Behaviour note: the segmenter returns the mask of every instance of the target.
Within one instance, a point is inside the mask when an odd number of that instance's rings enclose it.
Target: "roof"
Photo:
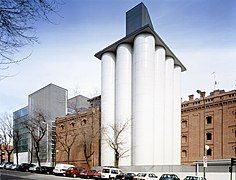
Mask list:
[[[181,72],[186,71],[186,69],[185,67],[164,42],[160,37],[149,25],[145,25],[145,26],[137,30],[132,33],[131,33],[119,40],[112,44],[100,51],[95,54],[95,58],[96,57],[101,60],[102,55],[107,52],[111,52],[115,53],[117,48],[119,45],[124,43],[133,44],[134,38],[139,34],[144,33],[148,33],[152,34],[155,38],[155,45],[160,46],[162,46],[166,51],[166,56],[172,57],[174,60],[174,64],[181,67]]]

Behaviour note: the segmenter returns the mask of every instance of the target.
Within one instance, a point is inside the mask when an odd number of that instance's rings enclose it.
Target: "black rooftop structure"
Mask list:
[[[151,29],[155,30],[154,29],[150,18],[148,11],[146,7],[143,3],[141,3],[139,4],[130,10],[126,12],[126,36],[130,34],[144,26],[149,25]]]
[[[136,6],[130,10],[126,12],[126,36],[112,44],[100,51],[95,54],[95,58],[96,57],[101,60],[102,54],[103,54],[107,52],[111,52],[115,53],[117,48],[120,44],[127,43],[132,45],[135,37],[139,34],[144,33],[148,33],[153,35],[155,39],[155,45],[157,46],[161,46],[165,49],[166,53],[166,56],[171,57],[174,59],[174,64],[181,67],[181,72],[186,71],[186,69],[182,63],[180,61],[174,54],[154,30],[148,11],[146,7],[143,3],[141,3]]]

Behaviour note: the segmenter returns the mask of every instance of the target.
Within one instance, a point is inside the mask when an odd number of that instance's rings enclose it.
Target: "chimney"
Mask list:
[[[205,96],[206,92],[201,92],[200,97],[201,98],[205,98]]]
[[[193,101],[194,99],[194,95],[189,95],[188,98],[189,96],[189,101]]]

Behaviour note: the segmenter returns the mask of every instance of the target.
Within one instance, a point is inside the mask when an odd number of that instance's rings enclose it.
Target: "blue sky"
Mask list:
[[[48,84],[53,83],[68,89],[70,97],[73,96],[75,89],[87,96],[92,96],[98,94],[100,90],[100,61],[95,58],[94,54],[105,47],[121,38],[125,35],[125,12],[141,2],[136,0],[65,0],[59,11],[60,16],[54,15],[50,17],[54,23],[40,22],[36,24],[38,37],[40,43],[32,46],[25,47],[16,57],[23,57],[32,51],[31,57],[27,60],[17,65],[12,66],[9,71],[3,73],[12,74],[17,74],[0,82],[0,113],[7,111],[10,112],[27,105],[27,95]],[[182,96],[185,100],[189,94],[196,94],[196,89],[206,90],[207,94],[214,89],[214,78],[212,73],[215,72],[217,84],[217,88],[228,90],[236,89],[236,1],[230,0],[225,1],[219,0],[145,0],[144,3],[148,8],[155,30],[162,38],[186,67],[187,71],[182,74]]]

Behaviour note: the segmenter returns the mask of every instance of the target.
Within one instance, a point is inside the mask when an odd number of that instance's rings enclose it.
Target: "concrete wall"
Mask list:
[[[52,147],[51,143],[52,139],[51,135],[51,131],[53,124],[53,122],[55,122],[56,117],[61,117],[66,115],[67,113],[67,90],[53,84],[50,84],[29,95],[28,100],[29,114],[29,118],[33,117],[35,113],[39,112],[44,114],[46,120],[48,132],[47,133],[42,140],[42,145],[41,149],[44,151],[41,153],[42,157],[42,163],[45,162],[52,162]],[[31,145],[30,141],[28,145]],[[33,158],[33,162],[35,161]]]
[[[131,167],[126,166],[120,167],[124,172],[154,172],[158,177],[158,178],[163,174],[167,174],[172,173],[177,175],[181,180],[185,178],[187,176],[193,176],[197,175],[196,172],[196,167],[194,166],[174,166],[165,165],[161,166],[129,166]],[[230,180],[230,174],[228,171],[229,166],[208,166],[206,172],[206,179],[209,180]],[[233,169],[233,176],[232,180],[236,180],[236,166],[234,166]],[[198,176],[203,176],[202,169],[200,166]]]
[[[28,152],[24,152],[22,153],[18,153],[18,164],[24,163],[28,163]],[[13,163],[16,164],[17,164],[16,153],[14,153],[14,159]]]

